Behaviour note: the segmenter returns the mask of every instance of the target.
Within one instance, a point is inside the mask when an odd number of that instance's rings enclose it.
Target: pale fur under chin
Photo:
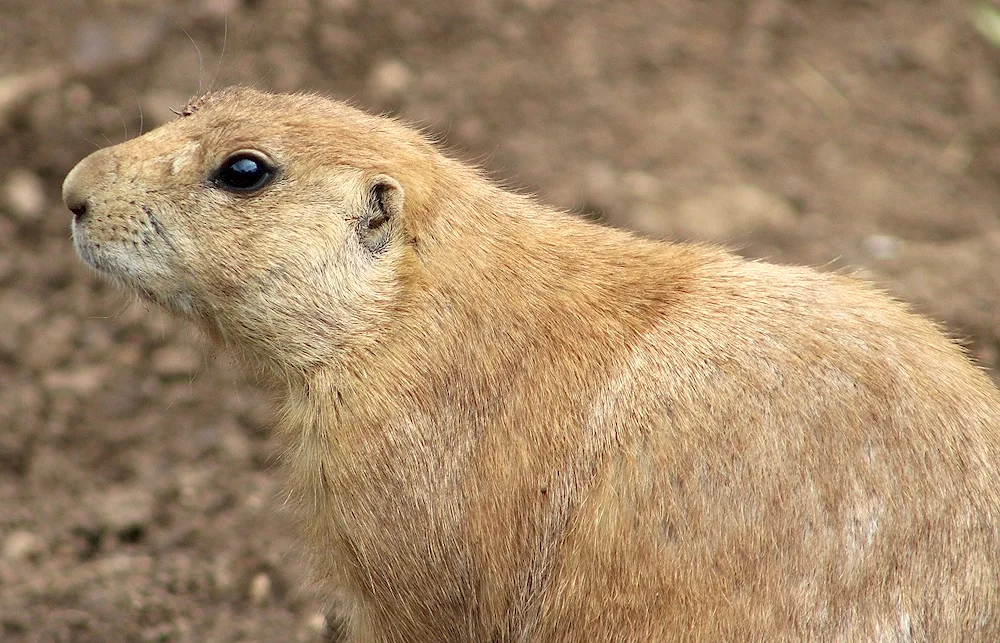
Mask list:
[[[122,245],[120,203],[141,198],[163,228],[193,241],[167,262],[192,299],[184,314],[229,346],[282,393],[281,437],[291,486],[318,574],[343,605],[348,637],[354,641],[1000,640],[1000,477],[1000,393],[935,327],[856,279],[744,261],[715,248],[657,243],[580,221],[494,187],[402,126],[320,98],[231,90],[201,100],[175,123],[112,150],[117,166],[130,168],[134,181],[124,182],[92,163],[67,180],[67,199],[86,192],[94,205],[89,233]],[[239,200],[218,194],[205,180],[227,152],[258,144],[282,163],[283,177],[260,195]],[[363,226],[365,198],[382,175],[392,179],[383,208],[403,207],[374,232]],[[177,202],[156,199],[171,191],[186,195]],[[148,246],[168,253],[155,235]]]

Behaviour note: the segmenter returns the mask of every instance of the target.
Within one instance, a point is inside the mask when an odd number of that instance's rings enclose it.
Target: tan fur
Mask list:
[[[1000,640],[1000,393],[937,328],[858,280],[798,268],[748,262],[711,247],[658,243],[584,222],[493,186],[403,125],[316,96],[282,96],[235,88],[203,98],[174,123],[86,158],[66,179],[64,197],[88,213],[73,226],[77,249],[93,266],[204,328],[282,392],[285,461],[320,576],[343,602],[351,640],[362,641],[979,641]],[[276,182],[253,196],[232,195],[209,180],[226,155],[244,147],[266,152],[281,169]],[[374,251],[364,245],[362,221],[376,183],[386,192],[387,243]]]

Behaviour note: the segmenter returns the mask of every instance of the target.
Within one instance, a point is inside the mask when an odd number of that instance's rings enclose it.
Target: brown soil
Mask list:
[[[5,0],[0,9],[0,183],[0,640],[9,641],[315,641],[320,637],[327,603],[311,589],[282,497],[266,397],[189,330],[95,278],[74,256],[58,189],[65,173],[89,151],[165,121],[199,89],[241,82],[281,90],[318,90],[419,123],[461,156],[482,164],[499,180],[562,207],[656,236],[718,240],[750,256],[838,269],[857,268],[947,327],[995,374],[1000,356],[1000,52],[973,29],[970,1],[760,0],[749,2],[553,0],[447,0],[397,4],[385,0],[195,1],[156,4],[125,0]]]

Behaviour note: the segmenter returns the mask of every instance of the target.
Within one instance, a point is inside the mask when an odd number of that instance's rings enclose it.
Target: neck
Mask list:
[[[575,489],[576,467],[593,459],[575,450],[603,448],[582,415],[634,341],[671,306],[684,285],[685,251],[629,238],[534,206],[525,199],[497,192],[441,201],[443,215],[416,237],[410,250],[414,274],[373,342],[283,381],[288,390],[279,434],[284,442],[292,495],[303,508],[305,526],[325,579],[350,589],[362,604],[377,603],[396,614],[407,612],[398,603],[403,592],[444,609],[465,610],[454,618],[494,618],[485,614],[507,614],[521,561],[538,555],[534,544],[558,531],[558,524],[513,525],[509,534],[476,534],[482,525],[504,523],[507,510],[496,505],[496,491],[478,493],[502,485],[501,502],[571,503],[571,491],[538,495],[553,466],[560,467],[564,488]],[[466,581],[478,555],[498,569],[495,585],[472,597]],[[426,587],[427,565],[434,565],[435,588]],[[486,547],[500,547],[511,559],[497,558]],[[441,634],[426,629],[421,637],[433,641]],[[561,509],[546,513],[558,521]],[[408,532],[392,532],[405,524]]]

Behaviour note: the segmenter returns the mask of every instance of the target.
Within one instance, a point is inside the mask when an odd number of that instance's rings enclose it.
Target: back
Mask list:
[[[695,278],[672,310],[681,310],[653,328],[634,350],[622,355],[593,421],[617,439],[601,456],[600,471],[567,528],[556,585],[537,621],[547,640],[556,640],[577,622],[581,639],[603,619],[623,618],[606,604],[628,605],[629,620],[646,624],[634,640],[655,640],[689,631],[691,639],[824,640],[995,640],[1000,637],[1000,533],[994,519],[1000,504],[997,469],[1000,458],[1000,398],[995,387],[933,326],[855,280],[799,269],[721,259],[708,264],[705,279]],[[576,605],[576,615],[561,613],[566,605]],[[606,623],[609,636],[623,625]]]

